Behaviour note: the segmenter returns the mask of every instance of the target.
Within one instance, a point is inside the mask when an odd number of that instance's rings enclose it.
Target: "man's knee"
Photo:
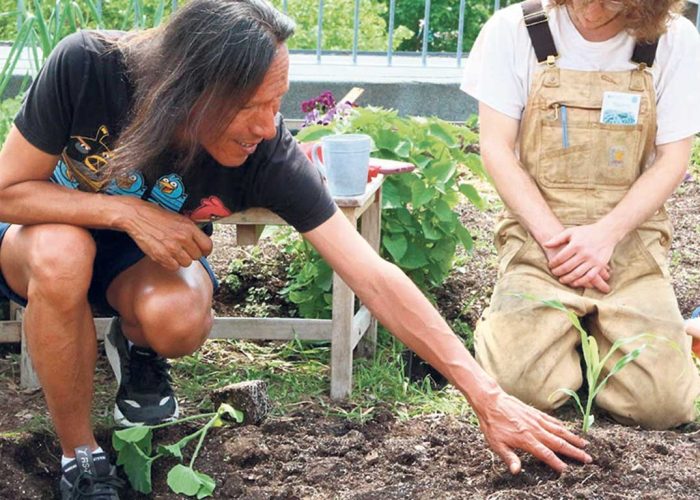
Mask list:
[[[50,300],[57,306],[64,304],[67,308],[76,302],[85,301],[92,277],[92,269],[96,251],[94,240],[87,230],[73,226],[52,224],[30,228],[33,233],[27,255],[29,277],[27,294],[29,299],[40,297]]]
[[[213,322],[213,314],[208,303],[201,298],[201,293],[194,289],[189,289],[177,294],[172,293],[159,295],[155,293],[145,298],[136,311],[140,325],[151,348],[164,357],[175,358],[190,354],[198,349],[207,338],[211,330]]]

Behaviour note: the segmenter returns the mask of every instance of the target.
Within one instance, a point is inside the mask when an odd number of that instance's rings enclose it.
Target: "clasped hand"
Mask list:
[[[544,243],[544,249],[548,258],[550,270],[554,276],[558,277],[560,282],[573,288],[583,287],[588,288],[595,288],[603,293],[607,293],[611,290],[607,282],[610,276],[609,263],[617,242],[603,227],[596,223],[568,228]]]
[[[127,226],[126,231],[145,254],[157,263],[169,270],[174,271],[182,267],[187,267],[194,261],[210,253],[213,246],[210,238],[188,218],[182,215],[167,211],[152,203],[144,202],[137,207],[135,216],[130,218]]]

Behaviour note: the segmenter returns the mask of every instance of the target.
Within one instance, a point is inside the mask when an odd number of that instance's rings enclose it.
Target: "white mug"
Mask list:
[[[363,134],[325,135],[321,141],[313,146],[312,153],[313,162],[327,177],[330,191],[333,196],[355,196],[364,194],[366,188],[369,166],[369,158],[372,141],[370,136]],[[319,157],[318,148],[322,148],[323,163]]]

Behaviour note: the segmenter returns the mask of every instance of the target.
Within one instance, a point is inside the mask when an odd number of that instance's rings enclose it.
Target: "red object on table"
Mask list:
[[[382,159],[374,158],[370,158],[369,163],[368,182],[379,174],[388,175],[414,171],[416,167],[415,165],[409,162]],[[311,162],[312,160],[312,150],[316,142],[308,142],[304,143],[299,143],[300,148]],[[323,161],[322,150],[319,148],[319,157],[321,161]]]

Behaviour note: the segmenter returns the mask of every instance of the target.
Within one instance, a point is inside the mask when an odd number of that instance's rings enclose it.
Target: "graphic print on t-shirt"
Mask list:
[[[161,177],[153,188],[148,198],[148,201],[155,203],[166,209],[178,212],[180,211],[187,197],[181,177],[175,173],[170,173]]]
[[[227,208],[220,198],[216,196],[209,196],[209,197],[201,199],[198,207],[191,211],[185,213],[190,219],[196,222],[205,222],[214,221],[233,214],[231,210]]]
[[[140,198],[141,198],[146,190],[146,185],[143,175],[139,172],[134,171],[127,175],[111,181],[105,188],[104,192],[114,195],[134,196]]]
[[[108,162],[112,150],[108,142],[110,136],[107,126],[101,125],[93,137],[81,136],[71,136],[67,145],[62,154],[62,159],[71,175],[79,183],[80,189],[87,191],[98,192],[103,186],[100,172]]]

